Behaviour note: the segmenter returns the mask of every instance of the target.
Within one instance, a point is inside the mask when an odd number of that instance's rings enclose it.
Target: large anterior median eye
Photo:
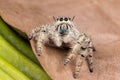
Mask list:
[[[68,18],[65,17],[64,20],[67,21],[68,21]]]
[[[63,18],[60,18],[60,21],[63,21]]]

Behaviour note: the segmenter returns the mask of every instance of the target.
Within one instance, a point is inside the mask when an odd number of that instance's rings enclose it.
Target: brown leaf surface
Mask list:
[[[38,25],[49,23],[52,24],[53,21],[52,16],[68,16],[73,17],[71,16],[76,16],[75,20],[74,21],[76,24],[79,30],[88,34],[92,38],[94,43],[97,50],[97,51],[94,56],[94,72],[92,73],[89,72],[86,62],[85,61],[81,69],[80,78],[79,80],[120,80],[120,15],[119,17],[120,11],[120,1],[118,0],[63,0],[65,1],[57,0],[0,0],[0,15],[7,23],[20,30],[24,32],[28,35],[32,28]],[[61,50],[48,47],[44,47],[43,49],[43,53],[41,57],[37,57],[43,67],[53,80],[74,80],[72,76],[72,73],[74,65],[75,64],[71,63],[66,66],[63,65],[63,61],[65,56],[67,52]],[[31,44],[34,51],[34,43],[32,40]]]

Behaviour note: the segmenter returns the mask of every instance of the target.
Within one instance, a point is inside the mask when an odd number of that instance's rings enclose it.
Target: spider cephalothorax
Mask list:
[[[63,17],[65,18],[61,17],[57,18],[54,17],[55,22],[53,26],[47,25],[43,25],[32,30],[32,32],[29,36],[29,39],[35,38],[34,39],[36,42],[36,53],[40,56],[42,54],[41,49],[42,45],[47,45],[56,47],[61,48],[65,48],[65,47],[70,49],[70,50],[64,61],[64,65],[67,65],[71,60],[76,59],[76,63],[75,70],[73,76],[74,78],[78,78],[78,77],[80,70],[83,60],[87,59],[88,65],[90,72],[93,72],[93,54],[95,50],[95,49],[91,40],[85,33],[80,33],[76,28],[76,27],[73,22],[74,16],[72,19],[68,17]]]

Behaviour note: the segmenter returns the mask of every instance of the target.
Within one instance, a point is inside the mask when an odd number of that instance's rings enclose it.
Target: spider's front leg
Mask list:
[[[35,47],[37,55],[39,56],[43,53],[41,51],[42,45],[42,44],[41,40],[38,40],[36,43],[36,49]],[[39,37],[39,39],[40,39],[40,38]]]
[[[28,38],[29,40],[33,39],[37,41],[36,42],[35,46],[36,48],[35,47],[36,52],[38,55],[39,57],[41,53],[41,43],[39,39],[41,38],[39,38],[40,34],[40,27],[35,27],[29,35]]]
[[[93,72],[93,56],[95,49],[93,45],[92,46],[92,42],[91,41],[89,45],[91,46],[88,47],[88,51],[89,55],[88,53],[87,60],[90,73],[91,72]]]
[[[77,48],[78,45],[74,45],[76,46],[73,46],[71,50],[70,51],[70,52],[67,56],[64,61],[64,65],[67,65],[70,61],[74,59],[77,53],[78,49],[78,46]]]
[[[39,57],[42,53],[41,50],[43,45],[48,44],[50,40],[48,39],[50,39],[50,35],[49,34],[46,30],[46,29],[47,28],[43,29],[39,32],[38,37],[36,43],[36,52]],[[46,27],[46,26],[45,25],[45,27]]]
[[[48,37],[49,39],[49,32],[48,34],[49,29],[48,31],[49,27],[48,25],[42,25],[41,27],[37,27],[34,29],[32,31],[30,38],[33,37],[35,41],[35,49],[38,56],[39,56],[43,53],[41,51],[42,45],[46,44],[49,40]]]
[[[75,70],[73,74],[74,79],[75,78],[78,78],[79,76],[80,70],[83,62],[86,58],[88,54],[88,50],[86,48],[80,47],[80,51],[78,55],[77,56],[76,61]]]
[[[87,60],[90,73],[91,72],[93,72],[93,50],[91,49],[89,49],[89,55],[87,56]]]
[[[64,61],[64,65],[67,65],[73,58],[74,60],[75,54],[71,52],[71,53],[68,54]]]

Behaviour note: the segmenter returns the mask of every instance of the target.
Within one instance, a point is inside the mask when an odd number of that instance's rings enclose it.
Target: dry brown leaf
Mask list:
[[[85,61],[81,69],[80,78],[79,80],[120,80],[120,52],[120,24],[120,15],[119,17],[120,11],[120,1],[118,0],[63,0],[65,1],[57,0],[0,0],[0,15],[7,23],[20,30],[24,32],[28,35],[32,28],[39,25],[53,22],[52,16],[68,16],[73,17],[71,16],[76,16],[75,20],[74,21],[76,24],[79,30],[88,34],[92,38],[95,45],[97,51],[94,56],[94,72],[92,73],[89,72],[86,62]],[[53,80],[74,80],[72,73],[74,65],[71,63],[66,66],[63,65],[63,61],[65,57],[67,52],[61,50],[48,47],[44,47],[42,56],[41,57],[37,57],[43,67]],[[31,44],[34,51],[34,43],[32,40]]]

